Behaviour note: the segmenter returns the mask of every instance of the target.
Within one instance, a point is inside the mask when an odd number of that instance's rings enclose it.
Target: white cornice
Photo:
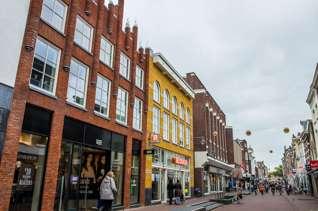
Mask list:
[[[171,79],[175,81],[175,84],[181,88],[185,94],[193,99],[194,99],[195,95],[194,91],[192,89],[183,78],[174,68],[168,61],[161,53],[155,53],[153,57],[153,61],[160,70],[166,73]]]

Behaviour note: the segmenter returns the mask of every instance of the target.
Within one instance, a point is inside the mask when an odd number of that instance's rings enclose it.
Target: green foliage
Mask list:
[[[269,173],[269,177],[273,176],[276,177],[283,177],[283,170],[282,165],[280,165],[276,167],[273,169],[275,170]]]

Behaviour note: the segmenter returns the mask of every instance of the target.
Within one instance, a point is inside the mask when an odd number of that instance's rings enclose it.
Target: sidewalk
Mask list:
[[[288,201],[291,204],[295,207],[295,210],[304,211],[318,211],[318,199],[309,195],[288,195],[290,196],[285,195],[284,196]]]
[[[147,206],[136,208],[123,209],[126,211],[151,211],[169,211],[182,208],[185,208],[191,205],[198,204],[206,202],[209,202],[209,200],[217,198],[216,197],[216,195],[210,195],[208,196],[196,197],[188,199],[181,205],[173,205],[163,204]]]

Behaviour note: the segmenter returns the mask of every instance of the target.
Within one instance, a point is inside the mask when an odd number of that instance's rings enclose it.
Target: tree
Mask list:
[[[274,171],[270,172],[270,176],[279,177],[283,177],[283,169],[282,165],[280,165],[276,167],[275,166]]]

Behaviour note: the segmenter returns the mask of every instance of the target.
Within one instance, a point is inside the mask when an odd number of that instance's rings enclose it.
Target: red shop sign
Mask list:
[[[309,162],[310,166],[312,169],[317,168],[318,168],[318,160],[310,160]]]
[[[180,165],[187,165],[188,163],[188,161],[187,160],[176,157],[173,157],[172,159],[172,163]]]

